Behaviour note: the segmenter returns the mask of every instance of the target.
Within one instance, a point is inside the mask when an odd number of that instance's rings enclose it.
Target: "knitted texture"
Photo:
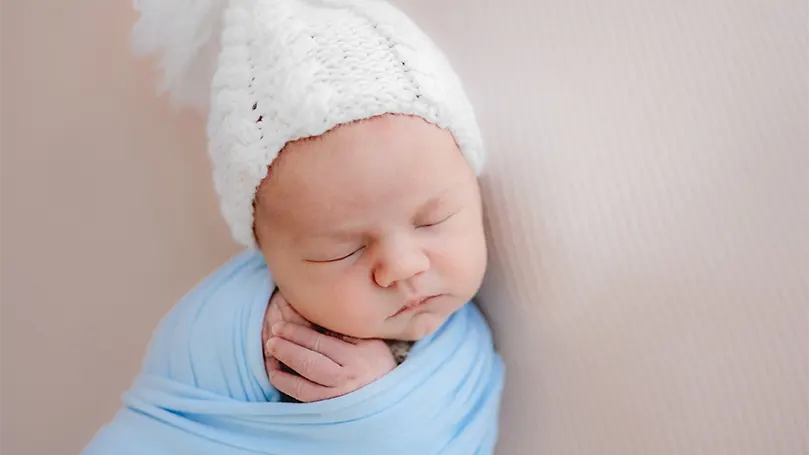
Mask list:
[[[141,19],[135,28],[135,46],[141,53],[162,55],[163,88],[171,92],[174,102],[208,107],[208,136],[214,183],[222,212],[235,240],[246,247],[255,247],[253,203],[257,189],[280,150],[290,141],[321,135],[339,125],[386,114],[415,115],[452,133],[458,146],[477,174],[482,170],[484,156],[481,137],[472,108],[458,78],[440,49],[403,13],[384,1],[370,0],[324,1],[284,0],[204,0],[193,2],[148,0],[140,2]],[[203,101],[200,80],[209,78],[208,102]],[[181,4],[173,8],[166,3]]]

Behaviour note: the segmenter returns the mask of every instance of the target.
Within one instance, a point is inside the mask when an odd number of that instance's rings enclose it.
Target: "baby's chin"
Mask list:
[[[386,338],[408,341],[417,341],[434,333],[446,322],[447,316],[434,313],[429,313],[425,312],[414,315],[408,322],[405,328],[398,333],[390,335]]]

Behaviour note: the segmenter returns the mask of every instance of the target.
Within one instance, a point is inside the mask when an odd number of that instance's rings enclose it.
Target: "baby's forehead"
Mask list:
[[[345,232],[347,238],[356,233],[373,231],[382,226],[403,225],[423,220],[443,211],[461,208],[469,198],[469,182],[460,180],[440,180],[436,185],[414,186],[411,179],[405,179],[405,184],[395,183],[373,192],[357,191],[356,187],[345,187],[333,189],[325,189],[313,184],[306,192],[296,193],[289,193],[284,197],[273,199],[269,223],[291,231],[297,236],[310,237],[319,235],[333,237],[335,232]],[[278,192],[274,196],[283,194]]]
[[[271,166],[267,177],[259,188],[259,201],[273,213],[274,220],[292,226],[306,226],[322,224],[413,217],[433,200],[441,198],[448,188],[473,184],[476,176],[450,134],[422,120],[405,117],[389,117],[347,125],[320,136],[288,144]]]
[[[270,168],[268,174],[269,184],[296,187],[303,191],[310,189],[322,191],[334,191],[349,187],[363,188],[363,183],[371,183],[367,190],[378,190],[387,186],[406,185],[424,186],[446,178],[469,166],[461,154],[451,135],[425,122],[404,121],[375,123],[371,121],[350,125],[320,136],[287,144]]]

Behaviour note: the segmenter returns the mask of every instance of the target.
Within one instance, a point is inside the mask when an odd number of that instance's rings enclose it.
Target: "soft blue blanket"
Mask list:
[[[370,385],[345,396],[314,403],[281,403],[264,370],[261,339],[263,317],[273,285],[262,256],[249,250],[233,258],[184,297],[161,322],[153,337],[141,372],[124,396],[124,405],[109,424],[101,428],[84,451],[84,455],[247,454],[289,455],[327,454],[334,455],[431,454],[454,455],[492,454],[498,432],[497,424],[504,373],[501,358],[494,352],[489,329],[477,308],[471,302],[455,313],[436,333],[416,343],[407,360],[395,370]]]

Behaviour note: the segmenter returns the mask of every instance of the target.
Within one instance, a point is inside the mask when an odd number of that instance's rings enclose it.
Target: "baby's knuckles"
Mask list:
[[[311,357],[304,359],[299,373],[305,376],[320,373],[322,383],[335,384],[331,389],[334,393],[329,396],[313,396],[311,390],[306,387],[302,377],[292,383],[292,389],[288,393],[302,401],[309,402],[332,398],[353,392],[384,376],[395,368],[396,364],[388,346],[383,340],[362,340],[355,344],[351,344],[346,361],[339,369],[330,371],[322,364],[318,365],[319,361],[327,362],[325,356],[319,359]],[[286,322],[274,328],[278,331],[275,335],[285,339],[293,328],[288,322],[299,323],[297,315],[288,314],[287,303],[279,291],[272,298],[267,312],[262,333],[265,342],[272,337],[273,326],[280,322]],[[312,341],[313,351],[318,352],[329,335],[318,333]],[[311,325],[305,320],[306,325]]]

